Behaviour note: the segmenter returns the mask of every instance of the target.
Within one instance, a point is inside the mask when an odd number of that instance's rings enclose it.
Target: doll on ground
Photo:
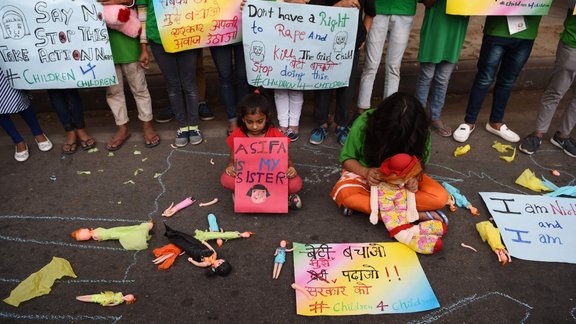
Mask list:
[[[136,302],[135,296],[131,294],[123,295],[121,292],[115,293],[111,291],[106,291],[101,293],[89,295],[77,296],[76,299],[83,302],[88,302],[97,303],[103,306],[116,306],[124,303],[128,304],[132,304]]]
[[[222,276],[227,276],[230,272],[232,268],[230,264],[225,259],[219,259],[217,254],[210,244],[204,241],[201,241],[185,233],[174,230],[166,225],[165,235],[169,240],[172,243],[186,252],[189,256],[188,261],[196,266],[210,269],[210,274],[216,274]]]
[[[422,170],[420,163],[416,157],[401,153],[386,159],[381,165],[380,170],[382,182],[376,186],[371,186],[371,196],[372,212],[370,216],[370,222],[375,225],[378,220],[378,216],[382,219],[391,236],[420,254],[432,254],[442,249],[442,242],[441,238],[446,232],[446,224],[438,220],[431,220],[423,221],[415,225],[411,223],[417,220],[419,216],[415,206],[415,194],[405,188],[405,183],[410,179],[419,177]]]
[[[476,224],[476,228],[480,235],[483,241],[488,243],[491,248],[498,258],[498,260],[503,266],[507,263],[512,261],[511,257],[501,240],[499,229],[495,227],[490,221],[484,221]]]
[[[285,262],[285,256],[287,252],[292,252],[294,248],[290,249],[286,249],[287,241],[283,240],[280,241],[280,246],[276,249],[274,254],[275,258],[274,260],[273,279],[278,279],[279,276],[283,265]]]
[[[71,236],[78,241],[84,241],[92,239],[99,241],[110,240],[118,240],[124,249],[129,250],[145,250],[148,246],[147,242],[150,238],[149,232],[153,227],[153,222],[142,223],[138,225],[117,227],[107,229],[105,228],[98,228],[94,229],[82,228],[71,233]]]

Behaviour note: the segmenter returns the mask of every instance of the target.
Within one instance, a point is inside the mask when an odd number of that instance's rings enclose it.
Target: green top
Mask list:
[[[109,36],[111,49],[113,57],[114,64],[126,64],[135,62],[139,62],[138,61],[141,51],[141,47],[139,38],[132,38],[118,31],[112,29],[108,29]]]
[[[438,63],[445,61],[455,64],[458,61],[466,34],[469,20],[469,16],[446,15],[446,0],[439,0],[436,4],[426,9],[420,34],[420,41],[418,57],[418,61],[424,63]]]
[[[162,44],[155,14],[154,9],[153,0],[137,0],[136,2],[138,6],[142,6],[147,7],[146,18],[146,30],[147,38],[158,44]],[[139,7],[139,10],[142,10],[142,7]]]
[[[95,303],[98,303],[103,306],[112,305],[123,303],[123,295],[121,292],[115,293],[111,291],[106,291],[99,294],[97,294],[91,295],[91,301]]]
[[[576,16],[573,15],[573,10],[569,8],[566,18],[564,22],[564,31],[560,34],[560,38],[564,44],[572,48],[576,48]]]
[[[225,239],[223,240],[235,239],[240,238],[240,232],[236,231],[217,232],[197,230],[196,229],[195,232],[194,238],[195,238],[201,241],[205,241],[217,239]]]
[[[505,16],[488,16],[485,21],[484,32],[485,35],[495,36],[507,38],[512,38],[533,40],[537,37],[538,29],[542,16],[523,16],[526,24],[527,29],[525,30],[511,35],[508,28],[507,17]]]
[[[340,153],[339,162],[342,163],[347,160],[353,159],[358,161],[363,167],[369,167],[364,158],[364,152],[363,152],[368,116],[372,114],[375,109],[370,109],[360,115],[353,124],[345,143]],[[429,136],[426,143],[427,149],[426,159],[422,163],[426,163],[428,162],[431,150],[431,139]]]
[[[416,12],[416,8],[417,0],[375,0],[376,10],[376,15],[399,15],[414,16]]]
[[[142,223],[138,225],[118,227],[108,229],[102,228],[97,228],[93,230],[94,235],[98,237],[101,240],[118,240],[124,249],[129,250],[145,250],[148,246],[147,242],[150,238],[149,232],[150,228],[150,223]]]

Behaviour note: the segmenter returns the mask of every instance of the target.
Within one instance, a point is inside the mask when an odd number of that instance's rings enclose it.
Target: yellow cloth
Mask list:
[[[546,191],[552,191],[551,189],[544,185],[540,179],[535,176],[534,172],[528,169],[525,169],[521,175],[516,179],[515,183],[537,192]]]
[[[494,252],[497,249],[506,249],[502,242],[499,230],[493,226],[491,222],[488,221],[484,221],[476,224],[476,228],[484,242],[488,241],[487,242]]]
[[[500,156],[500,159],[502,159],[507,162],[512,162],[514,160],[516,153],[516,147],[515,149],[514,147],[512,156]]]
[[[55,280],[59,279],[65,276],[76,278],[76,276],[69,262],[65,259],[54,256],[51,262],[38,271],[30,275],[15,288],[11,292],[9,297],[3,300],[6,303],[13,306],[18,307],[20,303],[36,297],[48,294],[50,292]]]
[[[503,144],[497,141],[494,141],[492,147],[498,151],[500,153],[507,153],[509,149],[510,150],[516,149],[513,146],[505,144]]]
[[[457,157],[465,154],[469,152],[471,148],[471,147],[469,144],[465,144],[467,145],[461,146],[456,148],[453,154],[455,156],[453,157]]]

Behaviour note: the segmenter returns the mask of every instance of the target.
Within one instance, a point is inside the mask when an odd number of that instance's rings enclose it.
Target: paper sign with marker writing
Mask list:
[[[106,25],[102,16],[102,7],[98,2],[89,0],[47,0],[41,1],[3,0],[0,6],[0,65],[6,77],[15,89],[39,89],[105,87],[117,84],[117,80]]]
[[[171,53],[197,48],[225,45],[240,42],[242,38],[241,31],[241,0],[153,0],[154,10],[163,47],[165,51]]]
[[[491,0],[476,0],[472,1],[452,0],[447,0],[447,14],[458,15],[464,15],[497,16],[510,16],[531,15],[542,16],[547,15],[552,4],[552,0],[501,0],[497,1]]]
[[[308,316],[336,316],[370,314],[409,313],[430,310],[440,306],[420,264],[416,253],[403,244],[396,242],[392,243],[352,243],[330,244],[309,244],[295,243],[293,252],[296,284],[303,288],[307,293],[296,290],[297,314]]]
[[[533,195],[522,195],[492,192],[480,192],[481,196],[498,227],[504,242],[511,256],[526,260],[552,262],[576,263],[576,215],[576,200],[572,198],[564,198]]]
[[[315,90],[348,87],[354,57],[358,19],[358,9],[275,2],[256,0],[248,0],[243,11],[243,41],[248,81],[252,86],[279,89],[292,89]]]
[[[236,175],[235,184],[234,211],[252,213],[288,213],[288,180],[286,176],[288,165],[288,137],[251,137],[249,138],[234,138],[234,154]]]

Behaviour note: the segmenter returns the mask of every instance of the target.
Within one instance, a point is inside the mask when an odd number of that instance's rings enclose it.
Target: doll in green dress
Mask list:
[[[153,227],[153,223],[151,220],[150,222],[142,223],[138,225],[107,228],[100,228],[92,229],[82,228],[75,231],[70,235],[78,241],[83,241],[93,239],[98,241],[109,240],[118,240],[124,249],[129,250],[145,250],[148,246],[147,242],[150,238],[149,232]]]
[[[98,294],[78,296],[75,298],[80,301],[87,302],[97,303],[103,306],[115,306],[119,305],[123,303],[130,304],[134,303],[136,300],[135,296],[131,294],[124,295],[120,292],[115,293],[111,291],[106,291]]]

